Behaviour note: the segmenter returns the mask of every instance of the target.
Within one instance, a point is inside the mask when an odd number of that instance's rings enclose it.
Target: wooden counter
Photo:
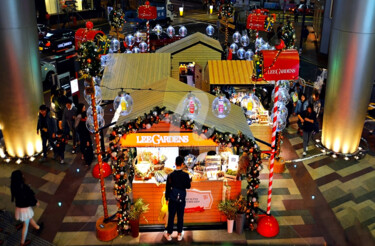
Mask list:
[[[185,209],[184,223],[203,223],[222,222],[227,221],[225,217],[221,215],[217,208],[219,203],[222,199],[223,191],[223,180],[216,181],[206,181],[192,182],[190,192],[191,195],[188,194],[187,199],[190,207],[193,206],[194,198],[196,203],[199,196],[207,208],[202,209],[202,207],[198,206],[194,208]],[[165,192],[165,184],[158,185],[152,180],[144,182],[142,181],[133,181],[133,195],[134,199],[143,198],[146,203],[149,203],[150,211],[144,215],[148,221],[148,223],[141,217],[140,224],[164,224],[164,221],[159,221],[158,219],[162,204],[163,193]],[[236,199],[241,192],[241,181],[228,181],[228,185],[231,186],[230,199]]]
[[[254,137],[264,141],[270,144],[271,144],[272,138],[272,125],[270,124],[259,124],[255,123],[250,125],[250,129]],[[258,144],[261,150],[270,150],[270,147],[259,142]]]

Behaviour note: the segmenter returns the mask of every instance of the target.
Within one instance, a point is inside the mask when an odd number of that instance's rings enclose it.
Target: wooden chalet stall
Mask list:
[[[197,32],[184,38],[174,42],[157,50],[156,53],[166,53],[170,54],[171,64],[171,77],[184,82],[188,84],[193,85],[198,88],[202,88],[201,84],[204,74],[203,70],[209,60],[220,60],[222,57],[223,50],[218,40],[216,40],[198,32]],[[189,64],[193,64],[194,68],[192,72],[188,72],[184,73],[183,65],[188,66]],[[192,76],[191,78],[188,76]]]
[[[257,85],[267,85],[269,82],[262,80],[258,81],[252,80],[253,72],[253,61],[241,60],[209,60],[205,69],[205,73],[203,85],[201,89],[208,92],[212,90],[216,86],[232,86],[238,88],[243,88],[250,89],[250,86]],[[271,144],[271,139],[272,125],[267,123],[261,124],[255,123],[249,126],[254,137],[261,140]],[[258,143],[261,150],[267,150],[270,148],[262,143]]]
[[[252,139],[252,134],[240,107],[232,105],[230,114],[225,118],[220,119],[214,116],[211,110],[211,105],[215,97],[209,94],[178,81],[170,77],[164,79],[149,85],[145,88],[152,88],[152,90],[142,91],[135,91],[130,94],[134,101],[132,112],[126,116],[120,116],[116,125],[121,125],[144,114],[157,107],[164,107],[168,110],[181,115],[183,111],[182,104],[187,94],[191,91],[201,102],[201,108],[197,116],[194,121],[208,127],[213,127],[220,132],[228,132],[236,134],[239,130],[245,135]],[[174,164],[175,156],[182,153],[178,150],[177,151],[173,148],[184,148],[185,151],[191,149],[190,153],[198,154],[212,150],[219,150],[217,144],[210,139],[205,139],[189,130],[182,129],[167,122],[161,121],[150,128],[126,135],[120,142],[123,147],[137,147],[137,155],[140,155],[142,149],[152,148],[158,150],[158,156],[163,151],[168,154],[165,166]],[[229,194],[224,192],[224,195],[233,199],[237,197],[241,191],[241,181],[232,180],[230,181],[225,181],[221,178],[205,179],[193,179],[192,186],[188,191],[184,222],[190,224],[224,222],[226,219],[222,216],[218,210],[218,204],[223,198],[223,188],[225,184],[231,187]],[[163,199],[165,188],[165,183],[157,183],[155,177],[148,180],[137,180],[133,181],[133,195],[134,199],[143,198],[145,202],[150,204],[150,211],[145,216],[148,222],[141,218],[140,224],[164,224],[165,221],[159,219],[160,212],[163,204]]]

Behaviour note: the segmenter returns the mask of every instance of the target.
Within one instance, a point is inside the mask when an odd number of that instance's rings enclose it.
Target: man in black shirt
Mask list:
[[[168,221],[167,232],[163,235],[168,241],[172,241],[171,234],[173,233],[174,219],[177,212],[177,229],[178,235],[177,240],[182,242],[183,236],[183,221],[184,211],[186,203],[186,189],[190,189],[191,185],[191,181],[188,174],[182,171],[183,158],[179,155],[176,159],[176,169],[172,173],[168,175],[166,186],[165,197],[168,204]]]
[[[311,137],[312,131],[314,130],[314,126],[316,119],[316,115],[314,111],[313,110],[311,105],[309,105],[305,111],[298,115],[298,117],[302,125],[303,133],[303,156],[305,157],[307,154],[308,144]]]
[[[45,105],[44,104],[39,107],[39,113],[37,127],[37,132],[38,136],[40,134],[42,139],[43,153],[43,158],[40,160],[43,161],[47,158],[48,147],[47,146],[47,142],[48,140],[50,146],[53,147],[55,153],[55,147],[54,142],[52,138],[56,131],[56,126],[54,120],[50,117],[49,112],[49,108]]]

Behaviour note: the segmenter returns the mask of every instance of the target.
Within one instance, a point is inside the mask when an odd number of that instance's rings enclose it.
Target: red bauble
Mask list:
[[[265,237],[275,237],[279,232],[279,225],[276,219],[271,215],[264,215],[261,217],[262,216],[258,216],[260,217],[258,221],[257,232],[261,235]]]
[[[88,57],[87,61],[90,65],[91,62],[91,59],[89,58]]]
[[[105,162],[102,163],[103,178],[105,178],[109,176],[112,172],[111,168],[109,164]],[[93,169],[92,174],[94,178],[98,178],[99,179],[100,177],[99,164],[96,164]]]
[[[93,22],[89,21],[87,22],[86,23],[86,28],[90,30],[91,29],[93,29],[93,25],[94,27]]]
[[[281,38],[280,40],[280,44],[279,44],[274,47],[278,50],[283,50],[281,49],[285,48],[285,44],[283,40]]]

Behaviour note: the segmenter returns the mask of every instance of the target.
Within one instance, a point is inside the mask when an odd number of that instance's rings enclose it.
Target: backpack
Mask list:
[[[169,195],[169,199],[177,202],[181,203],[185,202],[186,198],[186,190],[179,189],[174,187],[171,187],[171,191]]]

